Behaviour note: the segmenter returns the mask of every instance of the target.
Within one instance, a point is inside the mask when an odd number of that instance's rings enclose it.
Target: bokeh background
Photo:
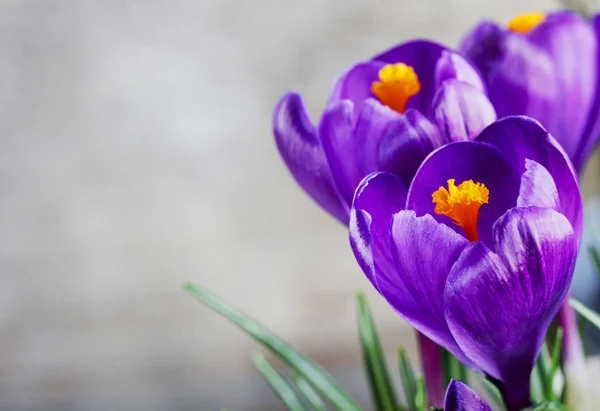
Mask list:
[[[345,229],[315,206],[294,183],[277,154],[271,131],[271,110],[279,96],[290,88],[302,92],[316,121],[334,77],[348,65],[409,38],[428,37],[452,46],[479,18],[488,17],[503,22],[518,13],[559,8],[556,1],[488,0],[71,0],[7,0],[0,2],[0,271],[0,410],[145,410],[216,410],[226,406],[238,411],[282,409],[278,401],[254,370],[248,355],[260,348],[244,334],[184,293],[181,287],[187,279],[207,287],[256,318],[331,371],[365,406],[368,401],[355,326],[354,293],[364,289],[370,300],[390,359],[400,343],[415,355],[412,331],[373,292],[352,258]]]

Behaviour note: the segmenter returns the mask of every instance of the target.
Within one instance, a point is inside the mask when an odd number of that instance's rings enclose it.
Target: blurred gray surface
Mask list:
[[[506,21],[515,13],[555,7],[550,1],[332,0],[234,0],[159,1],[139,0],[70,1],[14,0],[0,4],[0,186],[0,410],[215,410],[224,405],[239,410],[281,409],[277,401],[252,368],[248,355],[259,348],[238,330],[184,294],[180,286],[188,279],[204,285],[253,315],[336,374],[364,404],[368,401],[363,379],[354,322],[354,291],[364,289],[369,294],[389,354],[402,342],[414,353],[413,333],[372,291],[351,256],[344,228],[320,211],[292,181],[278,156],[270,134],[271,110],[278,97],[290,87],[304,93],[316,121],[333,78],[350,63],[412,37],[429,37],[451,45],[482,16]]]

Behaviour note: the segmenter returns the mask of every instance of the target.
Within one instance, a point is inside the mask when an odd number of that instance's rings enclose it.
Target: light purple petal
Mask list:
[[[487,374],[504,382],[508,402],[529,401],[529,376],[544,339],[547,328],[558,310],[567,293],[572,278],[577,252],[577,242],[570,223],[563,215],[553,210],[535,207],[510,209],[494,226],[495,254],[480,242],[473,243],[466,248],[451,270],[446,286],[444,298],[446,318],[450,329],[457,342],[467,356]]]
[[[596,43],[596,53],[595,57],[596,71],[596,87],[594,93],[595,97],[588,116],[587,124],[577,151],[572,158],[573,163],[578,173],[582,173],[587,161],[593,150],[596,146],[600,137],[600,82],[598,79],[600,76],[600,44],[597,39],[600,39],[600,14],[596,14],[592,19],[592,27],[595,33]]]
[[[407,209],[416,211],[418,217],[429,213],[439,222],[447,225],[460,234],[464,236],[464,231],[445,215],[437,215],[434,211],[435,205],[432,201],[432,194],[442,186],[447,187],[447,179],[455,179],[457,185],[467,180],[483,183],[489,190],[489,203],[481,206],[478,224],[479,239],[493,249],[492,226],[496,220],[508,210],[516,205],[520,184],[520,175],[512,165],[499,150],[492,146],[472,141],[448,144],[434,151],[424,162],[418,171],[410,187],[407,203]]]
[[[452,380],[448,386],[446,391],[444,411],[492,411],[491,407],[480,397],[478,393],[467,385],[460,381]]]
[[[342,203],[333,182],[328,164],[314,126],[310,120],[301,96],[293,91],[282,97],[274,109],[273,120],[273,130],[277,146],[281,155],[289,170],[295,179],[308,195],[322,207],[340,221],[347,225],[349,217],[349,207]]]
[[[361,105],[355,126],[352,119],[353,105],[350,100],[343,100],[330,107],[324,113],[319,128],[319,132],[324,150],[329,163],[333,179],[342,197],[347,204],[351,204],[354,193],[361,180],[370,173],[379,170],[378,163],[378,148],[385,129],[391,121],[399,118],[400,114],[372,99],[367,99]]]
[[[429,109],[436,90],[435,77],[435,70],[437,62],[446,48],[439,44],[424,40],[416,40],[410,42],[404,43],[373,57],[372,61],[382,62],[388,64],[392,64],[401,62],[414,68],[421,84],[421,91],[410,98],[407,104],[407,109],[413,108],[423,113],[427,113]]]
[[[391,234],[390,230],[393,214],[403,209],[406,201],[407,189],[399,178],[392,174],[386,173],[375,173],[366,177],[357,188],[353,203],[349,227],[350,242],[356,258],[368,279],[379,289],[374,280],[374,275],[382,273],[392,273],[396,271],[391,249]]]
[[[527,159],[525,163],[526,170],[521,179],[520,193],[517,202],[517,207],[528,207],[533,206],[552,209],[561,213],[560,201],[557,188],[552,177],[545,167],[534,161]]]
[[[487,20],[483,20],[464,36],[459,44],[458,49],[464,56],[484,73],[489,73],[495,69],[494,64],[497,60],[502,58],[501,39],[504,34],[505,30],[492,21]]]
[[[521,174],[526,173],[525,162],[527,158],[544,166],[552,176],[558,190],[560,201],[561,211],[569,220],[573,226],[579,240],[581,236],[583,223],[582,201],[577,180],[577,176],[564,151],[558,143],[540,125],[537,121],[526,117],[510,117],[499,120],[485,129],[476,140],[494,145],[502,151],[510,160]]]
[[[440,87],[445,80],[457,80],[469,84],[478,90],[485,94],[486,92],[486,88],[480,75],[477,69],[470,64],[466,59],[456,52],[444,50],[436,64],[435,71],[435,80],[434,84],[436,89]]]
[[[359,116],[362,103],[369,98],[376,98],[371,90],[373,83],[379,80],[379,71],[386,64],[379,62],[371,61],[369,62],[361,62],[353,66],[336,79],[332,92],[329,98],[327,106],[335,105],[344,100],[348,100],[353,103],[353,121],[356,122]]]
[[[460,141],[467,141],[477,137],[484,128],[496,120],[496,114],[494,108],[491,103],[483,92],[469,84],[456,80],[447,80],[438,91],[433,102],[433,114],[432,116],[440,129],[447,142]]]
[[[446,280],[452,266],[469,242],[445,226],[436,222],[431,216],[416,217],[414,211],[401,211],[393,216],[392,231],[392,250],[396,263],[396,269],[376,273],[375,278],[381,293],[392,306],[413,326],[432,340],[441,345],[468,364],[470,362],[456,344],[449,330],[444,317],[443,297]]]
[[[559,141],[571,158],[574,158],[580,144],[584,143],[581,139],[585,130],[588,118],[598,86],[597,81],[598,74],[597,57],[597,38],[592,27],[587,20],[583,18],[576,13],[568,11],[563,11],[549,14],[544,22],[527,34],[527,38],[550,56],[554,67],[554,72],[558,86],[558,93],[554,109],[551,114],[543,117],[536,116],[527,112],[515,113],[529,115],[537,119]]]
[[[378,151],[379,157],[378,162],[380,170],[393,173],[400,177],[406,186],[409,186],[417,170],[427,155],[443,144],[438,128],[419,112],[415,110],[409,110],[396,120],[391,122],[384,133]]]

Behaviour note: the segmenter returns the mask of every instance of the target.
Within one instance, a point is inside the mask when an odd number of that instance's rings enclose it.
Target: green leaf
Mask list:
[[[302,394],[304,401],[310,405],[311,410],[318,411],[326,411],[326,406],[325,404],[318,394],[307,381],[303,378],[295,371],[292,376],[295,384],[298,390]]]
[[[497,386],[486,378],[478,373],[474,375],[477,375],[482,383],[484,388],[493,401],[504,410],[506,409],[502,396]]]
[[[406,400],[409,409],[413,410],[417,408],[416,400],[417,388],[417,382],[411,365],[407,354],[404,348],[400,346],[399,351],[398,364]]]
[[[569,301],[570,305],[583,317],[590,323],[596,327],[600,329],[600,315],[594,311],[590,309],[580,302],[574,298],[570,298]]]
[[[418,411],[426,411],[427,409],[427,401],[426,397],[424,383],[423,378],[424,377],[420,376],[417,379],[417,386],[415,402],[415,410]]]
[[[262,354],[258,354],[253,357],[253,361],[256,367],[270,385],[273,391],[281,400],[290,411],[306,411],[296,393],[286,381],[271,365]]]
[[[556,395],[553,390],[554,383],[554,379],[559,367],[562,342],[563,332],[563,328],[557,327],[556,334],[554,339],[554,343],[552,347],[551,361],[551,365],[549,379],[551,386],[551,396],[550,400],[557,400]]]
[[[371,395],[377,410],[382,411],[398,411],[400,408],[394,388],[392,384],[384,357],[383,351],[372,315],[364,294],[360,293],[357,296],[357,307],[358,325],[364,360],[367,370],[368,380],[371,391]]]
[[[552,387],[552,382],[550,378],[551,371],[552,365],[552,361],[546,343],[544,343],[541,350],[534,368],[534,373],[536,373],[539,379],[539,383],[541,388],[541,394],[542,398],[537,398],[539,395],[539,393],[534,393],[537,394],[533,396],[535,400],[552,400],[553,396]]]
[[[442,364],[444,372],[445,382],[446,387],[452,379],[461,381],[468,385],[468,380],[467,371],[466,367],[452,354],[446,350],[440,347],[441,353]]]
[[[542,402],[544,403],[537,404],[522,411],[568,411],[566,407],[559,403],[555,402]]]
[[[189,283],[184,287],[190,294],[220,314],[226,317],[256,340],[265,346],[296,371],[308,382],[328,401],[339,410],[360,411],[361,407],[351,397],[326,371],[298,352],[282,340],[274,335],[264,327],[254,320],[231,307],[215,295],[205,289]]]

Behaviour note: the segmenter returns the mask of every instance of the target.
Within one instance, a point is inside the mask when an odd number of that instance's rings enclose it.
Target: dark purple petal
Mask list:
[[[435,205],[432,201],[432,194],[442,186],[447,187],[447,179],[455,179],[457,185],[467,180],[483,183],[489,190],[489,203],[481,206],[478,224],[479,239],[493,249],[492,227],[495,221],[509,209],[515,206],[519,192],[520,182],[520,175],[500,151],[493,146],[472,141],[451,143],[436,150],[426,159],[418,171],[410,187],[407,203],[407,209],[416,211],[418,217],[429,213],[439,222],[447,225],[460,234],[464,236],[464,231],[445,215],[437,215],[434,211]]]
[[[479,68],[488,87],[488,95],[495,108],[499,118],[511,115],[526,115],[538,119],[543,124],[552,123],[556,115],[556,101],[561,98],[561,91],[557,77],[554,61],[544,49],[531,41],[525,36],[505,30],[490,22],[483,22],[462,40],[460,48],[467,58]]]
[[[330,107],[324,113],[319,128],[322,145],[329,163],[333,179],[342,197],[350,205],[356,188],[361,181],[367,174],[379,170],[378,163],[378,148],[384,131],[390,122],[400,117],[398,113],[372,99],[367,99],[361,105],[355,126],[352,119],[353,105],[350,100],[343,100]]]
[[[384,133],[378,150],[379,156],[379,170],[393,173],[400,177],[406,186],[409,186],[417,170],[427,155],[443,144],[438,128],[419,112],[415,110],[409,110],[397,119],[391,122]]]
[[[492,411],[491,407],[480,397],[478,393],[467,385],[460,381],[452,380],[448,386],[446,391],[444,411]]]
[[[534,161],[527,159],[525,165],[526,170],[521,179],[520,193],[517,202],[517,207],[528,207],[533,206],[552,209],[561,213],[560,202],[557,188],[552,177],[545,167]]]
[[[357,188],[353,203],[349,227],[350,242],[357,261],[370,281],[378,288],[373,276],[383,273],[392,273],[396,271],[391,249],[391,229],[392,215],[405,208],[407,189],[399,178],[392,174],[386,173],[374,173],[365,178]]]
[[[569,220],[573,226],[578,239],[581,239],[583,217],[582,202],[576,175],[563,149],[540,125],[537,121],[526,117],[510,117],[499,120],[488,127],[477,137],[476,141],[488,143],[498,147],[513,164],[521,175],[526,172],[525,163],[526,159],[530,159],[544,166],[552,176],[557,187],[560,200],[561,211]]]
[[[436,90],[435,77],[435,70],[437,62],[446,48],[439,44],[424,40],[416,40],[410,42],[404,43],[380,54],[374,57],[372,61],[382,62],[388,64],[392,64],[401,62],[414,68],[421,84],[421,91],[410,98],[407,105],[407,109],[413,108],[418,110],[423,113],[427,113],[429,109]]]
[[[433,102],[433,114],[432,116],[440,129],[447,142],[460,141],[467,141],[476,137],[487,126],[496,120],[496,114],[494,108],[491,103],[483,92],[471,85],[461,81],[455,80],[447,80],[437,92]]]
[[[598,72],[600,72],[600,46],[597,40],[595,62],[597,71],[596,86],[594,93],[595,97],[588,116],[588,121],[577,151],[572,158],[573,163],[578,173],[582,173],[586,163],[593,150],[596,146],[600,137],[600,81],[598,81]],[[596,39],[600,38],[600,14],[596,14],[592,19],[592,26],[594,30]]]
[[[309,196],[327,211],[346,225],[349,218],[349,207],[343,204],[334,185],[328,164],[320,142],[317,136],[315,128],[307,113],[301,96],[293,91],[282,97],[274,109],[273,120],[273,130],[277,146],[282,157],[292,175]]]
[[[352,102],[354,107],[353,118],[354,122],[358,119],[362,102],[370,98],[375,98],[371,90],[373,83],[379,80],[379,71],[386,64],[372,61],[370,62],[362,62],[357,64],[349,69],[338,78],[335,83],[331,94],[328,101],[328,106],[334,105],[338,103],[342,100],[348,100]]]
[[[457,234],[444,225],[438,223],[429,215],[417,218],[413,211],[401,211],[393,216],[392,231],[392,250],[396,263],[396,270],[376,272],[375,277],[381,293],[395,310],[420,332],[447,349],[468,365],[470,362],[456,344],[445,321],[443,299],[446,280],[452,266],[469,242],[463,237]]]
[[[477,69],[472,66],[467,60],[458,53],[447,50],[444,50],[436,64],[434,76],[435,76],[434,84],[436,89],[440,87],[445,80],[457,80],[471,85],[483,93],[486,94],[486,88],[480,75]]]
[[[576,13],[567,11],[549,14],[544,22],[527,34],[528,39],[547,53],[552,60],[557,84],[559,88],[554,110],[543,117],[537,117],[527,112],[515,113],[530,115],[540,121],[562,145],[571,158],[575,156],[581,141],[592,105],[598,89],[597,38],[592,25],[586,20]]]
[[[529,376],[544,339],[547,328],[558,310],[567,293],[572,278],[577,252],[577,242],[569,221],[561,214],[553,210],[535,207],[510,209],[494,226],[495,254],[480,242],[473,243],[467,247],[453,267],[447,281],[444,297],[446,318],[450,329],[458,344],[469,358],[487,374],[503,382],[505,386],[505,398],[509,404],[527,403],[529,399]]]

